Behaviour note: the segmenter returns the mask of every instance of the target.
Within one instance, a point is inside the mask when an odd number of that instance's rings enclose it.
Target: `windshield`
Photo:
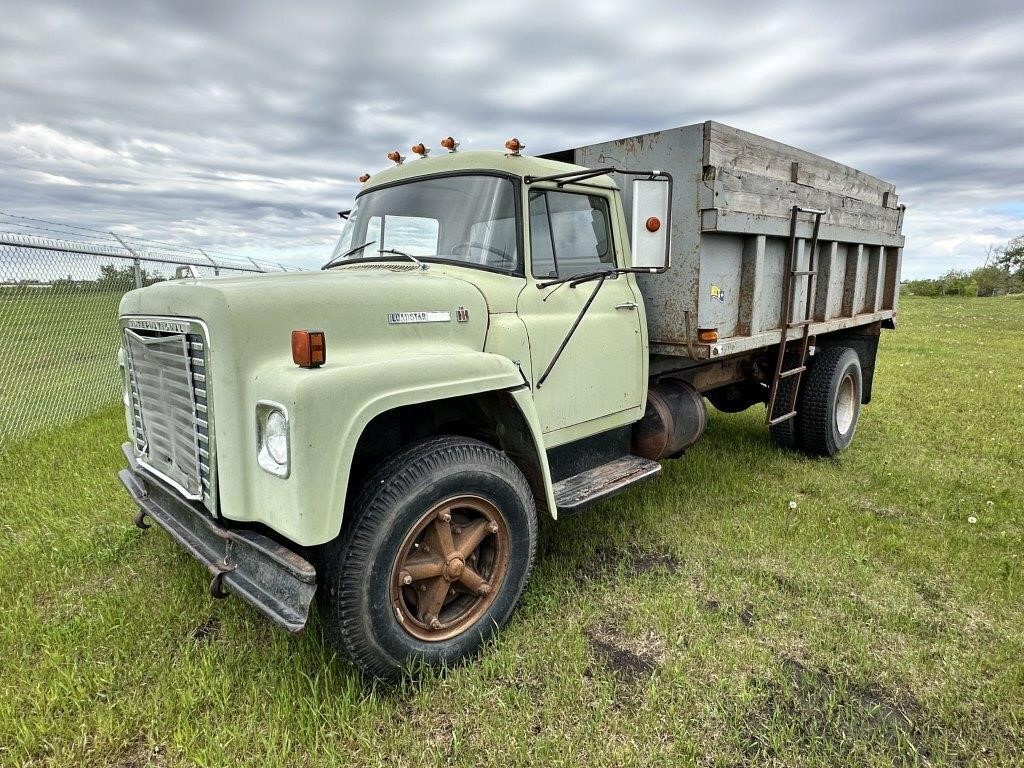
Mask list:
[[[394,249],[428,260],[432,258],[511,272],[520,271],[515,212],[515,186],[510,179],[481,175],[459,175],[424,179],[369,191],[358,198],[332,255],[332,260],[369,241],[374,243],[352,253],[343,261],[382,256],[394,258],[380,252]]]

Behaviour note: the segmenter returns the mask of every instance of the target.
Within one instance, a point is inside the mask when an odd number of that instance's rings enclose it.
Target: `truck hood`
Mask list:
[[[379,265],[351,266],[335,270],[236,277],[167,281],[127,293],[121,301],[119,314],[195,318],[207,324],[207,348],[221,370],[232,367],[254,371],[262,364],[291,365],[290,334],[295,329],[323,329],[327,338],[327,365],[349,365],[398,355],[444,353],[456,350],[483,350],[488,322],[488,308],[482,292],[473,284],[450,275]]]

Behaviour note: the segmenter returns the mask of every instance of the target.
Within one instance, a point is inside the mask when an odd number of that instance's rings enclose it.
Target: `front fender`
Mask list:
[[[375,416],[398,407],[497,390],[515,390],[525,383],[517,366],[506,357],[482,352],[467,351],[441,354],[427,354],[366,361],[356,365],[329,365],[313,371],[292,366],[265,371],[255,379],[252,389],[251,434],[255,435],[255,401],[268,400],[281,404],[288,412],[291,444],[290,473],[283,479],[259,468],[254,449],[241,459],[244,472],[220,472],[222,514],[232,520],[261,522],[299,545],[310,546],[333,540],[340,531],[353,455],[362,432]],[[551,487],[533,401],[527,396],[513,395],[529,424],[542,466],[548,497]]]

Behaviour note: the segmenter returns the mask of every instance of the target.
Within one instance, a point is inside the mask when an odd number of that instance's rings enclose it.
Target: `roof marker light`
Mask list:
[[[371,177],[369,173],[365,173],[358,177],[359,182],[365,184]]]
[[[449,136],[440,140],[440,145],[451,153],[455,153],[460,144],[453,137]]]
[[[387,153],[387,158],[393,162],[397,165],[403,164],[404,158],[397,150]]]
[[[505,146],[511,156],[519,156],[521,150],[526,148],[526,145],[520,142],[519,138],[513,138],[505,142]]]
[[[425,146],[423,143],[419,143],[411,147],[411,151],[415,154],[420,156],[421,159],[426,159],[430,151],[430,148]]]

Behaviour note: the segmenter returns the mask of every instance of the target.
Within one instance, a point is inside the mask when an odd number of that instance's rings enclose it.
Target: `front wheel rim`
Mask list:
[[[837,432],[841,435],[846,435],[852,427],[856,413],[856,387],[852,373],[846,373],[840,383],[837,395],[835,416]]]
[[[474,625],[493,603],[502,587],[508,571],[509,549],[508,526],[498,508],[492,503],[478,496],[460,495],[438,503],[422,515],[413,525],[400,546],[391,575],[390,595],[395,614],[405,631],[418,639],[429,642],[443,641],[459,635]]]

